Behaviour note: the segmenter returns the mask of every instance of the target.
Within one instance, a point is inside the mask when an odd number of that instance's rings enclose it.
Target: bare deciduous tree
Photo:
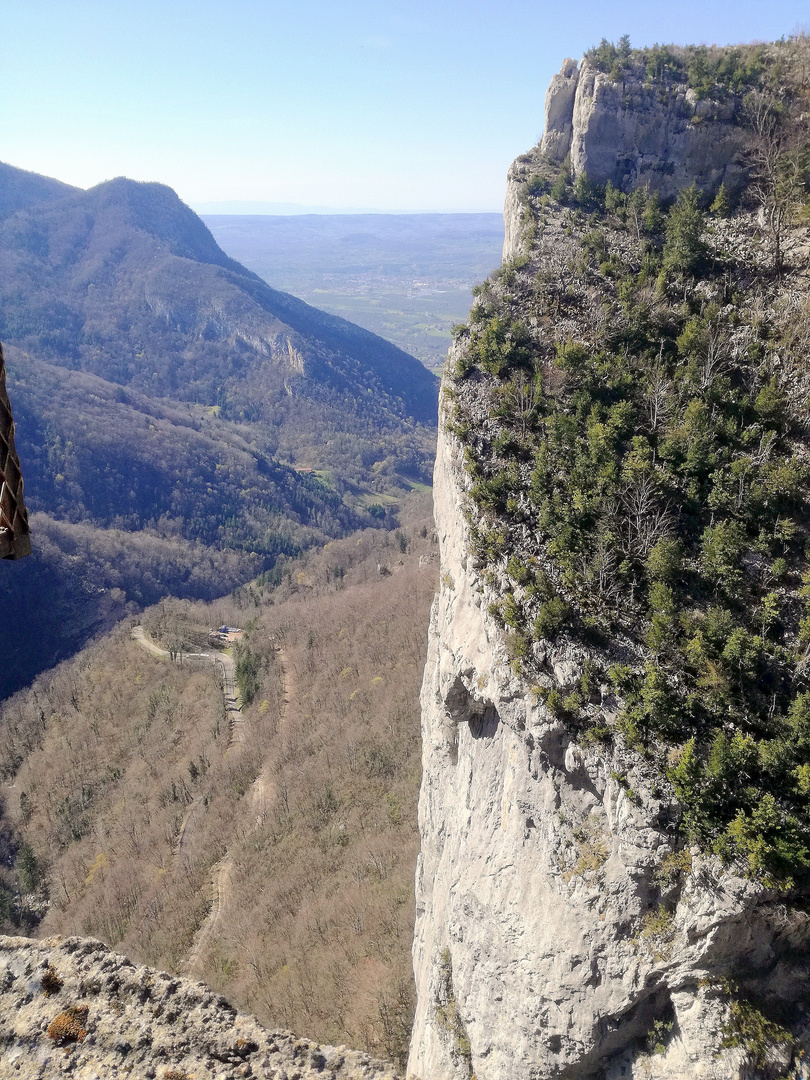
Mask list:
[[[670,408],[670,393],[672,385],[662,361],[663,343],[662,344],[658,362],[651,373],[647,398],[647,410],[652,433],[657,434],[660,426],[668,419]]]
[[[798,123],[792,120],[784,102],[771,90],[754,90],[745,99],[745,118],[752,133],[748,154],[752,177],[750,191],[758,202],[764,227],[769,238],[773,268],[781,275],[784,265],[783,239],[785,230],[801,193],[806,167],[806,140],[802,139]]]
[[[655,544],[671,532],[674,524],[674,517],[670,502],[662,500],[655,478],[651,473],[644,473],[627,486],[621,496],[621,508],[623,512],[622,542],[625,553],[640,559],[645,559]]]
[[[513,378],[507,393],[507,401],[511,408],[511,417],[516,427],[518,427],[522,436],[526,435],[527,429],[536,415],[539,398],[538,388],[534,380],[521,371]]]

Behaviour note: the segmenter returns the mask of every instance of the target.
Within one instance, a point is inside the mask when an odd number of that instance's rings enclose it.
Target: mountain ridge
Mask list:
[[[367,331],[276,290],[223,253],[204,223],[166,186],[118,178],[86,191],[48,188],[48,199],[42,199],[43,184],[4,166],[4,182],[30,192],[24,209],[18,192],[14,209],[0,223],[3,254],[0,260],[0,292],[3,304],[0,337],[65,366],[80,366],[123,384],[135,381],[155,392],[176,396],[187,393],[186,384],[204,404],[217,404],[217,383],[244,382],[251,364],[271,358],[280,370],[276,382],[297,374],[306,376],[298,391],[317,394],[320,384],[360,391],[364,364],[384,399],[378,405],[429,424],[435,411],[436,380],[414,358]],[[181,332],[184,338],[165,343],[178,356],[208,368],[208,381],[158,371],[155,376],[142,361],[143,346],[161,329]],[[223,350],[226,344],[244,353],[236,366]],[[116,330],[108,326],[105,309],[115,307]],[[56,313],[51,310],[54,290],[58,298]],[[234,321],[250,326],[241,331]],[[300,357],[291,361],[291,350]]]
[[[205,225],[167,186],[118,178],[85,191],[5,165],[0,168],[0,336],[8,345],[8,372],[28,500],[44,529],[40,552],[35,541],[32,565],[4,583],[0,683],[5,694],[17,689],[45,664],[63,659],[92,633],[160,595],[213,596],[200,580],[200,566],[211,565],[224,593],[272,566],[276,559],[374,521],[391,523],[397,496],[428,479],[432,460],[438,381],[418,361],[377,336],[274,289],[223,253]],[[24,589],[37,589],[37,582],[51,591],[52,619],[46,602],[25,602]],[[126,555],[117,566],[111,547],[121,531]]]

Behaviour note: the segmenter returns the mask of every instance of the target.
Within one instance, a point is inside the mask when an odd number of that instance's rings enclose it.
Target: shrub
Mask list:
[[[555,597],[541,604],[539,612],[534,622],[534,631],[537,638],[554,639],[568,620],[571,613],[570,607],[560,597]]]
[[[653,883],[662,888],[669,888],[676,884],[681,877],[690,873],[692,868],[692,857],[689,849],[685,848],[679,851],[669,853],[655,870],[653,874]]]
[[[725,218],[729,216],[731,212],[731,203],[724,184],[721,184],[713,202],[710,207],[710,212],[721,218]]]
[[[671,1037],[674,1026],[674,1020],[657,1019],[653,1024],[646,1037],[647,1046],[650,1053],[656,1055],[661,1055],[666,1053],[667,1045]]]
[[[41,980],[42,989],[46,996],[50,997],[59,992],[63,985],[63,981],[59,976],[56,970],[50,962],[46,968]]]
[[[701,197],[697,188],[693,185],[679,193],[676,203],[669,215],[666,227],[666,240],[663,256],[663,265],[665,270],[685,274],[692,274],[697,271],[704,259],[706,251],[703,236],[705,228],[705,218],[700,205]]]
[[[48,1027],[47,1036],[59,1045],[75,1042],[82,1042],[88,1033],[84,1025],[87,1021],[89,1010],[87,1006],[72,1006],[57,1015]]]
[[[38,861],[31,847],[24,842],[19,848],[15,864],[21,891],[25,893],[33,892],[38,888],[41,878],[41,872]]]
[[[597,192],[588,180],[587,174],[583,172],[578,175],[575,180],[573,186],[573,199],[580,208],[585,209],[589,209],[597,203]]]
[[[528,566],[516,555],[510,555],[509,560],[506,565],[506,571],[509,576],[516,585],[528,585],[532,578],[532,573]]]
[[[644,945],[647,951],[655,961],[667,961],[671,956],[675,934],[674,915],[660,904],[657,909],[646,914],[642,921],[642,928],[637,940]]]
[[[646,563],[646,570],[651,580],[671,583],[680,573],[682,566],[682,546],[677,539],[664,537],[657,541],[651,550]]]
[[[741,998],[729,1002],[727,1019],[723,1024],[721,1030],[724,1037],[720,1045],[724,1048],[743,1047],[757,1069],[764,1069],[769,1049],[778,1045],[787,1045],[793,1041],[791,1034],[779,1024],[769,1020],[751,1001]],[[726,984],[731,991],[736,993],[736,988],[730,984]]]
[[[571,192],[570,175],[570,159],[566,158],[561,167],[549,193],[552,198],[559,203],[564,203],[568,201]]]
[[[574,839],[577,845],[577,856],[574,863],[567,872],[563,874],[563,879],[568,882],[575,877],[582,877],[588,875],[599,875],[602,867],[609,857],[610,853],[601,824],[595,816],[588,816],[574,831]]]
[[[718,523],[704,531],[702,539],[702,557],[704,573],[716,584],[732,591],[740,581],[742,576],[741,558],[746,545],[745,531],[740,522],[729,519]]]
[[[521,321],[514,322],[496,315],[485,322],[480,331],[477,327],[471,334],[470,352],[478,361],[483,369],[491,374],[502,377],[514,368],[531,366],[531,338],[525,325]]]

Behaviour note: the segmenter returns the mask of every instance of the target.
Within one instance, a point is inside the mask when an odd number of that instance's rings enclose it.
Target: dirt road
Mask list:
[[[222,674],[225,709],[230,731],[230,743],[241,741],[241,726],[242,722],[241,707],[238,702],[234,681],[235,665],[232,656],[218,652],[182,652],[175,655],[175,661],[181,665],[184,661],[211,662],[218,666]],[[151,640],[142,626],[134,626],[130,636],[144,649],[152,655],[169,659],[171,654]]]

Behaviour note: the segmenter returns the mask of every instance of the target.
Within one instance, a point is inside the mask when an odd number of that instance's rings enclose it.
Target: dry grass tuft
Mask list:
[[[82,1042],[87,1034],[86,1024],[89,1010],[87,1006],[73,1006],[58,1014],[48,1027],[47,1036],[59,1045],[76,1042]]]

